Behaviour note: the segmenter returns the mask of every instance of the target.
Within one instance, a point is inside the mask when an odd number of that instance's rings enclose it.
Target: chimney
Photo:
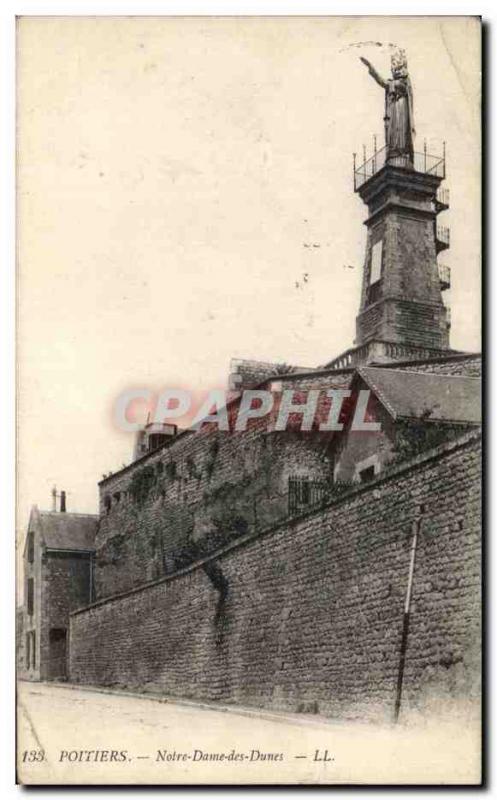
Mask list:
[[[60,512],[65,514],[66,510],[66,492],[62,490],[60,494]]]
[[[56,486],[54,486],[51,493],[52,495],[52,511],[55,512],[56,510],[56,503],[57,493]]]

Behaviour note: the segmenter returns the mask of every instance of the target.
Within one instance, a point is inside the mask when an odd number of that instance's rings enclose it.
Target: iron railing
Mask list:
[[[412,162],[407,155],[387,158],[387,148],[385,145],[380,151],[375,151],[369,159],[365,159],[365,150],[364,153],[364,161],[358,168],[356,165],[356,153],[353,154],[354,164],[354,190],[358,191],[368,180],[385,167],[387,163],[392,166],[412,170],[419,173],[430,174],[443,179],[446,175],[445,168],[445,143],[442,157],[429,154],[425,148],[422,152],[414,152]]]
[[[330,484],[325,481],[315,480],[304,477],[289,477],[288,482],[288,510],[289,514],[294,514],[307,508],[319,505],[325,502],[330,494]]]
[[[437,245],[442,245],[445,247],[450,247],[450,229],[446,226],[438,226],[437,224],[436,231],[436,235]]]
[[[436,195],[436,201],[441,207],[448,208],[450,204],[450,194],[448,188],[438,188]]]

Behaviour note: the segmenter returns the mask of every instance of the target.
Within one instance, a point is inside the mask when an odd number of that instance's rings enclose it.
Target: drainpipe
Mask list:
[[[408,640],[410,616],[410,610],[413,582],[417,546],[417,542],[421,524],[422,515],[424,511],[424,506],[420,505],[416,511],[416,516],[412,524],[412,538],[410,554],[410,561],[406,594],[404,608],[402,633],[399,662],[396,696],[394,712],[394,722],[397,723],[399,719],[401,704],[403,681]]]
[[[89,562],[89,602],[92,603],[94,594],[93,588],[94,576],[94,557],[93,553],[90,553]]]

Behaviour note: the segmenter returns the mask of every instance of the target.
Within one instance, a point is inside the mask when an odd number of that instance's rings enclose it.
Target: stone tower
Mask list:
[[[354,171],[355,188],[368,208],[366,249],[360,307],[356,322],[356,345],[361,346],[375,341],[406,346],[406,350],[427,349],[435,351],[449,350],[449,328],[448,311],[442,300],[442,291],[449,286],[448,270],[441,270],[437,260],[438,254],[449,246],[449,230],[437,224],[437,215],[448,207],[448,194],[440,191],[440,185],[445,176],[445,155],[437,159],[424,153],[413,153],[413,164],[399,165],[386,159],[386,147]]]

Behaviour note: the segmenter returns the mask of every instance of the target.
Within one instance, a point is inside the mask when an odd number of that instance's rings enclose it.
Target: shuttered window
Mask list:
[[[34,608],[34,580],[30,577],[27,582],[27,611],[28,615],[32,616]]]

